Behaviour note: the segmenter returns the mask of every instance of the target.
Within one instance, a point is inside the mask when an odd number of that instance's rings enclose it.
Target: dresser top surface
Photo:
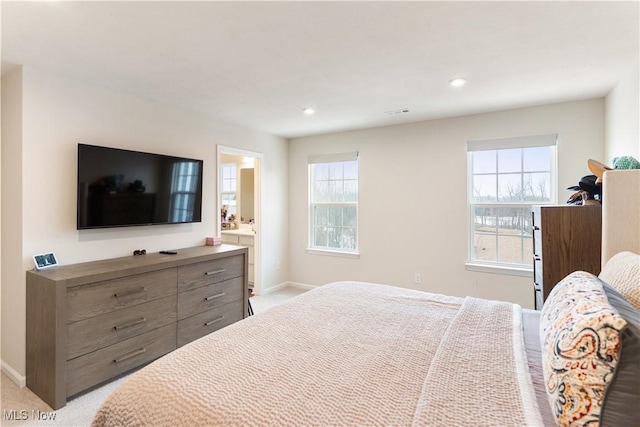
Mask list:
[[[102,280],[107,280],[120,277],[184,265],[236,255],[247,254],[247,247],[225,244],[215,246],[204,246],[176,249],[176,254],[149,253],[137,256],[128,256],[68,265],[62,265],[39,271],[33,270],[28,271],[27,274],[39,276],[54,281],[65,283],[67,287],[71,287]]]

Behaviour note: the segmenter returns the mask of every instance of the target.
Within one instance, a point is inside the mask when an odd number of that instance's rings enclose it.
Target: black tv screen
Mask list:
[[[203,161],[199,160],[82,144],[78,144],[77,215],[77,229],[83,229],[145,225],[201,222]]]

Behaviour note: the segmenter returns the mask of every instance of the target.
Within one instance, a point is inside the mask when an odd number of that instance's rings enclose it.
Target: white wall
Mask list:
[[[606,97],[606,156],[603,161],[611,166],[614,157],[629,155],[640,160],[640,100],[639,69],[637,63],[618,83]]]
[[[24,326],[16,328],[16,324],[24,323],[24,271],[20,268],[11,268],[22,265],[22,207],[21,203],[22,185],[22,76],[20,68],[2,78],[2,142],[1,195],[3,208],[1,221],[2,247],[0,260],[2,265],[1,273],[1,329],[2,345],[0,351],[2,358],[2,370],[7,372],[12,377],[24,375],[24,369],[21,359],[9,366],[5,362],[5,355],[10,356],[15,353],[14,345],[10,339],[15,339],[14,331],[24,334]],[[19,347],[25,339],[19,337]]]
[[[560,204],[572,193],[565,188],[576,184],[581,177],[588,174],[587,159],[604,156],[604,99],[590,100],[423,122],[295,139],[289,144],[290,262],[290,281],[316,286],[338,280],[363,280],[459,296],[469,295],[510,301],[533,308],[532,278],[467,271],[465,265],[467,253],[466,144],[468,140],[548,133],[559,133],[558,151],[559,165],[558,190]],[[359,259],[307,254],[307,158],[309,154],[355,151],[360,151],[359,243],[361,255]],[[422,272],[422,285],[413,285],[414,272]]]
[[[271,205],[263,211],[264,238],[268,245],[263,258],[263,283],[271,287],[286,281],[287,266],[276,271],[276,263],[285,263],[288,251],[286,238],[287,168],[288,142],[281,138],[231,125],[214,122],[206,118],[110,90],[58,77],[26,66],[22,71],[22,145],[3,152],[3,161],[13,169],[2,168],[3,186],[12,188],[7,193],[3,187],[2,197],[5,210],[9,199],[14,209],[3,213],[2,313],[10,316],[11,321],[2,323],[2,360],[21,375],[25,374],[25,271],[33,267],[32,254],[54,251],[62,265],[100,259],[131,255],[133,250],[143,248],[150,252],[166,249],[203,245],[205,237],[215,234],[219,209],[216,199],[217,174],[216,159],[218,144],[263,153],[264,189],[269,195]],[[201,223],[160,226],[120,228],[76,231],[76,177],[77,145],[83,143],[204,159],[203,212]],[[5,83],[11,90],[19,90],[20,81],[17,77]],[[6,181],[15,171],[18,175],[14,185]],[[9,255],[17,262],[7,262]]]

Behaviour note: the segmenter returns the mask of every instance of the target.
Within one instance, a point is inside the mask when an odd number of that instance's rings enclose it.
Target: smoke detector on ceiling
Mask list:
[[[402,109],[398,109],[398,110],[387,111],[384,113],[388,115],[389,116],[393,116],[398,115],[405,114],[410,112],[410,110],[406,108]]]

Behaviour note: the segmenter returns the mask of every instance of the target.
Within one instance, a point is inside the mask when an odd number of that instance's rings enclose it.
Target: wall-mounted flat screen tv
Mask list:
[[[82,229],[201,222],[203,166],[203,161],[192,159],[82,144],[78,144],[77,215],[77,229]]]

